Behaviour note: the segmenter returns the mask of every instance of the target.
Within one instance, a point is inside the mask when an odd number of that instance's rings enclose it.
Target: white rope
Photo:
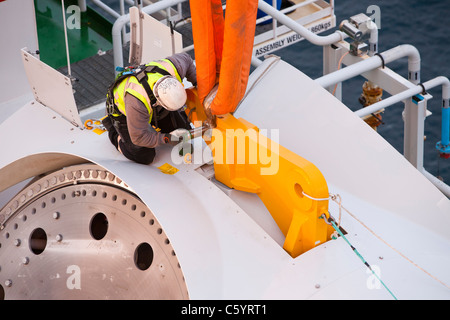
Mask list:
[[[329,197],[325,198],[316,198],[309,195],[302,191],[302,195],[312,200],[319,201],[333,200],[335,202],[339,205],[339,212],[338,229],[341,221],[341,209],[343,209],[354,219],[358,222],[371,233],[377,238],[399,255],[410,263],[429,276],[450,290],[450,286],[428,272],[391,245],[372,230],[366,225],[347,209],[342,205],[342,199],[340,195],[329,194]]]
[[[307,194],[303,191],[302,190],[302,195],[306,196],[306,197],[316,201],[323,201],[331,199],[329,198],[331,197],[323,198],[315,198]]]
[[[377,238],[399,255],[410,263],[429,276],[450,290],[450,286],[431,274],[409,258],[394,247],[391,245],[372,230],[341,204],[342,200],[340,196],[338,195],[334,195],[330,194],[330,198],[337,203],[338,203],[340,212],[341,215],[341,208],[342,208],[354,219],[370,232]],[[339,202],[335,199],[339,198]]]
[[[335,195],[330,193],[328,198],[316,198],[309,195],[302,191],[302,194],[308,198],[317,201],[323,201],[330,200],[330,199],[338,203],[339,207],[339,217],[337,226],[340,227],[341,219],[341,215],[342,209],[341,211],[342,205],[342,200],[339,194]],[[335,198],[339,198],[339,202],[335,200],[337,199]]]

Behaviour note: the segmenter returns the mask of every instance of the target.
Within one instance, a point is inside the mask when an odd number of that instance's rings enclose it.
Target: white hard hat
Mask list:
[[[185,105],[187,99],[187,95],[183,85],[174,77],[170,75],[166,75],[168,76],[164,76],[157,81],[154,86],[153,91],[154,94],[159,103],[166,109],[170,111],[175,111],[179,109]]]

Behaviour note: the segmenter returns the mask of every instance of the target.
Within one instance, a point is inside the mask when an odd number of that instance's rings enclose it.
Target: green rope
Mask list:
[[[397,300],[397,298],[379,277],[367,262],[357,250],[348,240],[337,225],[335,223],[333,220],[328,221],[324,213],[318,218],[324,219],[327,223],[332,225],[332,226],[335,230],[346,242],[360,259],[380,282],[395,300]]]

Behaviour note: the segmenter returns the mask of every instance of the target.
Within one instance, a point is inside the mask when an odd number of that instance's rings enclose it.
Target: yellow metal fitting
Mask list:
[[[84,122],[84,125],[87,130],[94,130],[92,131],[100,135],[101,134],[105,132],[106,130],[103,125],[101,121],[102,120],[91,119],[89,119]]]
[[[257,127],[243,119],[237,119],[231,114],[216,117],[216,125],[212,130],[211,135],[202,135],[213,152],[215,175],[217,180],[231,188],[238,190],[257,194],[263,202],[285,237],[283,248],[294,258],[301,254],[330,239],[334,231],[331,225],[327,224],[324,219],[318,219],[324,214],[329,218],[328,207],[328,201],[329,195],[326,180],[317,167],[312,163],[280,145],[275,141],[264,136]],[[188,96],[187,107],[185,111],[191,121],[199,125],[208,120],[205,112],[199,100],[195,89],[187,89]]]
[[[215,173],[216,179],[231,188],[257,194],[262,200],[286,238],[283,247],[293,258],[329,240],[334,230],[319,217],[325,213],[328,217],[328,200],[329,196],[327,184],[323,175],[314,164],[285,148],[274,141],[261,134],[258,128],[243,119],[237,119],[230,114],[217,117],[217,127],[213,129],[210,146],[213,152]]]

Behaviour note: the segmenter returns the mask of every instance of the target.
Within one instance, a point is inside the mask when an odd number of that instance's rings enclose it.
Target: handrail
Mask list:
[[[442,85],[442,100],[447,101],[447,105],[450,97],[450,83],[449,79],[443,76],[439,76],[435,78],[414,87],[406,90],[375,103],[371,105],[358,110],[353,112],[360,117],[364,117],[397,103],[409,98],[413,96],[421,93],[426,90]]]
[[[310,42],[317,45],[324,46],[332,44],[340,41],[348,37],[346,34],[338,30],[331,34],[326,36],[320,36],[312,32],[298,23],[294,20],[282,13],[272,6],[268,4],[262,0],[258,0],[258,8],[262,11],[266,13],[284,25],[296,32],[304,38]]]
[[[450,82],[448,78],[443,76],[439,76],[435,78],[399,93],[373,104],[353,112],[358,116],[362,118],[380,110],[386,108],[411,97],[438,86],[442,86],[442,100],[441,141],[437,143],[436,147],[441,153],[448,154],[450,147],[450,117],[448,116],[450,109]],[[446,183],[441,182],[437,184],[435,179],[430,179],[446,196],[450,197],[450,187],[445,184]]]
[[[306,0],[306,1],[287,7],[281,10],[278,10],[279,12],[284,14],[291,11],[291,10],[295,10],[302,7],[312,4],[320,0]],[[270,16],[264,16],[264,17],[257,19],[256,24],[272,19]]]
[[[423,168],[422,167],[421,173],[432,183],[446,196],[450,198],[450,186],[433,175]]]
[[[258,8],[273,18],[297,33],[307,40],[314,44],[325,46],[342,40],[348,37],[346,34],[340,31],[336,31],[332,34],[325,36],[319,36],[312,32],[284,14],[283,10],[279,11],[262,0],[259,0],[258,4]],[[119,17],[115,22],[112,29],[112,37],[114,57],[114,66],[123,66],[123,46],[121,34],[121,31],[125,24],[129,22],[130,18],[128,13]],[[162,0],[142,8],[142,11],[148,14],[152,14],[170,7],[188,1],[186,0]],[[192,50],[192,45],[189,48],[185,48],[184,51]],[[297,6],[300,7],[305,4],[302,4]],[[310,4],[309,0],[307,4]],[[311,1],[312,3],[316,1]]]
[[[315,81],[325,88],[326,88],[335,84],[354,77],[363,73],[377,68],[406,56],[408,57],[408,76],[410,81],[415,84],[420,83],[420,62],[421,60],[419,51],[412,45],[405,44],[393,48],[356,63],[347,67],[328,74],[316,79]]]
[[[130,21],[130,17],[129,13],[124,15],[123,15],[116,20],[113,26],[112,31],[113,48],[114,56],[114,66],[116,67],[118,66],[123,67],[123,47],[121,33],[123,27],[126,23]],[[188,0],[162,0],[160,1],[142,8],[143,12],[150,15],[159,11],[181,3]]]

